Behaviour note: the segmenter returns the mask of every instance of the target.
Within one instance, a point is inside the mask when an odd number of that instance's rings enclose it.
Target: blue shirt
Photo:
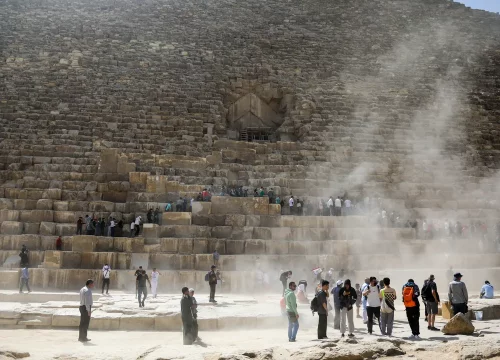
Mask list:
[[[21,272],[21,279],[29,279],[29,275],[28,270],[27,268],[23,268]]]
[[[492,286],[488,284],[484,284],[481,289],[481,293],[484,293],[483,298],[492,299],[494,298],[494,290],[493,286]]]

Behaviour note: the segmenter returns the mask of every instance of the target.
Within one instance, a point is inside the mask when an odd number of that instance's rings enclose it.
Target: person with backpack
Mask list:
[[[360,290],[361,294],[360,296],[362,297],[362,303],[363,313],[362,311],[363,323],[366,324],[367,324],[368,320],[367,311],[367,304],[366,297],[362,295],[366,290],[370,283],[370,279],[369,278],[365,278],[365,281]]]
[[[397,297],[396,292],[394,288],[390,287],[390,279],[386,277],[383,279],[384,287],[380,292],[381,305],[381,309],[380,326],[382,335],[392,336],[393,325],[394,321],[394,313],[395,309],[394,302]]]
[[[468,309],[468,305],[467,307],[468,299],[468,294],[466,286],[461,280],[463,275],[460,273],[455,273],[454,276],[454,280],[449,285],[449,289],[448,296],[451,306],[452,304],[453,311],[455,315],[460,312],[467,315]]]
[[[420,310],[420,305],[418,299],[420,292],[419,287],[415,284],[413,279],[409,279],[407,283],[403,286],[402,290],[403,302],[405,306],[408,322],[412,332],[410,339],[420,340],[419,322]]]
[[[334,329],[339,330],[340,330],[341,314],[340,293],[341,290],[343,286],[343,282],[342,280],[338,280],[336,284],[336,287],[332,289],[331,293],[333,298],[334,316]]]
[[[364,297],[366,297],[368,322],[367,323],[368,333],[372,335],[373,329],[373,325],[374,321],[373,320],[375,315],[380,326],[380,308],[381,304],[379,295],[380,293],[380,287],[376,278],[377,277],[370,277],[370,284],[366,288],[363,294]]]
[[[428,316],[427,315],[428,323],[428,330],[436,331],[440,330],[434,326],[435,322],[435,318],[438,313],[438,305],[440,302],[439,295],[437,291],[437,286],[434,281],[435,279],[434,275],[430,275],[427,284],[424,285],[422,289],[422,299],[426,298],[425,299],[426,308]]]
[[[292,273],[291,269],[282,273],[281,274],[279,280],[281,281],[283,288],[283,290],[282,295],[284,296],[287,284],[288,279],[291,277]]]
[[[340,289],[338,293],[339,302],[341,315],[340,316],[340,325],[341,337],[343,337],[346,330],[346,317],[348,322],[349,337],[354,337],[353,304],[355,304],[357,299],[357,292],[351,285],[351,281],[348,279],[346,279],[343,285]]]
[[[215,299],[215,294],[217,282],[217,278],[218,278],[216,271],[216,266],[212,265],[210,271],[206,274],[205,279],[209,284],[210,288],[210,293],[209,302],[216,303],[218,302]]]
[[[104,296],[104,290],[106,286],[106,295],[108,295],[109,291],[110,278],[110,274],[111,270],[109,265],[107,264],[105,264],[102,270],[103,281],[102,286],[102,293]]]
[[[297,287],[294,281],[289,283],[289,287],[285,291],[284,295],[286,306],[286,312],[288,316],[289,325],[288,328],[288,334],[289,342],[295,342],[297,333],[299,328],[299,321],[298,323],[299,315],[297,309],[297,303],[295,293]]]
[[[428,315],[427,306],[427,302],[424,291],[426,288],[427,283],[428,285],[429,279],[425,279],[423,284],[422,293],[422,301],[424,305],[425,321],[426,322],[428,322]]]
[[[328,307],[329,287],[329,283],[327,280],[323,280],[321,284],[321,290],[317,293],[315,297],[311,303],[311,308],[313,312],[317,312],[319,318],[317,331],[318,333],[318,339],[328,339],[327,334],[327,327]]]

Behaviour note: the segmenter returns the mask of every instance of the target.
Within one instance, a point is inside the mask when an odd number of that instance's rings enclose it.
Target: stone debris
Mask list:
[[[449,335],[470,335],[474,333],[475,328],[470,320],[462,313],[458,313],[452,318],[448,322],[441,330],[444,334]]]

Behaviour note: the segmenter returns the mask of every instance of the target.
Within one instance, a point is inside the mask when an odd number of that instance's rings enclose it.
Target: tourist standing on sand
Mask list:
[[[29,274],[28,267],[23,267],[21,271],[20,286],[20,288],[19,293],[23,293],[23,289],[25,285],[26,286],[29,294],[31,291],[29,285]]]
[[[295,342],[297,333],[299,328],[299,321],[298,323],[299,315],[297,309],[297,303],[295,294],[296,286],[295,282],[290,282],[288,289],[286,289],[284,294],[289,325],[288,326],[288,334],[289,342]]]
[[[434,281],[435,279],[434,275],[430,275],[426,286],[424,285],[422,289],[422,299],[425,295],[428,318],[428,330],[439,331],[435,326],[435,318],[438,313],[438,304],[440,304],[440,300],[439,295],[437,291],[437,286]]]
[[[341,313],[340,318],[340,325],[341,337],[345,337],[344,336],[346,329],[346,319],[348,324],[349,337],[354,337],[353,305],[356,303],[357,295],[356,290],[352,288],[350,279],[346,279],[343,286],[338,293]]]
[[[365,296],[362,296],[362,300],[363,314],[362,312],[363,322],[365,324],[367,324],[368,320],[367,311],[367,300]],[[361,295],[365,292],[370,283],[370,279],[369,278],[365,278],[365,283],[362,285],[361,290]]]
[[[62,249],[62,239],[60,235],[56,240],[56,250],[61,251]]]
[[[418,299],[420,291],[417,285],[415,284],[413,279],[409,279],[407,283],[403,287],[402,296],[403,294],[403,301],[406,310],[408,322],[410,326],[412,333],[412,335],[408,338],[413,339],[420,340],[419,323],[420,309],[420,305]]]
[[[154,298],[158,297],[157,296],[157,291],[159,276],[162,274],[155,269],[157,268],[153,268],[153,270],[151,274],[151,289],[153,297]]]
[[[318,331],[318,339],[327,339],[327,326],[328,308],[329,286],[329,281],[323,280],[321,284],[321,289],[316,295],[318,303],[318,316],[319,316],[317,333]]]
[[[183,295],[181,301],[181,317],[183,325],[183,345],[190,345],[194,342],[193,335],[193,322],[194,322],[192,310],[192,300],[189,294],[189,289],[186,287],[182,287],[182,293]]]
[[[92,293],[92,289],[94,286],[94,281],[90,279],[86,281],[86,285],[80,290],[80,306],[79,308],[80,314],[79,337],[78,341],[83,342],[87,342],[91,340],[87,338],[87,333],[90,321],[91,315],[91,310],[93,303]]]
[[[198,332],[197,313],[198,313],[197,308],[197,302],[194,296],[195,292],[193,288],[189,288],[189,296],[191,297],[192,303],[192,314],[193,318],[192,337],[193,341],[196,341],[198,338]]]
[[[379,295],[380,291],[380,287],[377,281],[376,277],[370,277],[370,284],[368,285],[363,293],[363,296],[366,297],[367,307],[367,312],[368,320],[367,325],[368,333],[372,335],[374,322],[373,318],[376,317],[380,326],[380,308],[381,304]]]
[[[104,290],[106,286],[106,294],[107,296],[109,292],[110,278],[110,274],[111,270],[109,265],[107,264],[105,264],[102,270],[102,294],[104,294]]]
[[[449,288],[448,297],[453,309],[455,315],[460,312],[467,315],[468,309],[468,305],[467,307],[468,299],[468,294],[466,286],[461,280],[463,275],[460,273],[455,273],[454,276],[454,280],[449,284]]]
[[[336,287],[332,289],[331,293],[333,298],[334,316],[334,329],[339,330],[340,330],[340,321],[341,314],[340,316],[341,311],[340,296],[340,290],[341,290],[343,286],[343,282],[342,280],[338,280],[336,284]]]
[[[480,293],[480,298],[485,299],[494,299],[494,289],[493,287],[487,279],[485,282],[485,285],[482,286]]]
[[[288,271],[284,271],[286,272],[281,273],[280,278],[280,280],[282,284],[283,288],[282,295],[284,296],[285,291],[286,289],[286,285],[288,280],[291,276],[292,275],[292,271],[290,270]]]
[[[136,279],[138,291],[138,297],[139,307],[143,307],[145,306],[144,302],[146,299],[148,294],[147,289],[146,282],[149,283],[150,289],[151,287],[151,283],[147,274],[145,270],[141,270],[143,271],[137,276],[137,281]],[[145,295],[144,296],[141,302],[141,294]]]
[[[209,302],[218,303],[215,299],[215,295],[217,282],[218,276],[215,270],[216,270],[216,266],[212,265],[210,270],[207,275],[208,277],[208,281],[210,289]]]
[[[136,293],[136,300],[138,297],[138,293],[137,278],[142,272],[142,266],[138,266],[140,267],[135,271],[134,275],[136,279],[135,284],[136,284],[135,289],[136,287],[135,295]]]
[[[381,309],[380,326],[382,335],[392,336],[393,325],[394,321],[394,314],[395,308],[394,303],[397,297],[396,292],[394,288],[390,287],[390,278],[384,278],[383,280],[384,288],[380,292],[381,305]]]

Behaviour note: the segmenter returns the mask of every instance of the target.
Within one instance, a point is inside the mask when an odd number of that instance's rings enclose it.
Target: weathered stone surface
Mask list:
[[[0,227],[0,232],[1,234],[14,235],[22,234],[23,230],[23,223],[14,221],[3,221]]]
[[[162,215],[162,224],[165,225],[191,225],[191,213],[177,212],[164,212]]]
[[[89,252],[91,252],[95,251],[97,242],[97,238],[96,236],[86,235],[76,235],[72,237],[72,251]]]
[[[470,320],[462,313],[458,313],[452,318],[448,322],[441,330],[444,334],[449,335],[469,335],[473,333],[475,329]]]

